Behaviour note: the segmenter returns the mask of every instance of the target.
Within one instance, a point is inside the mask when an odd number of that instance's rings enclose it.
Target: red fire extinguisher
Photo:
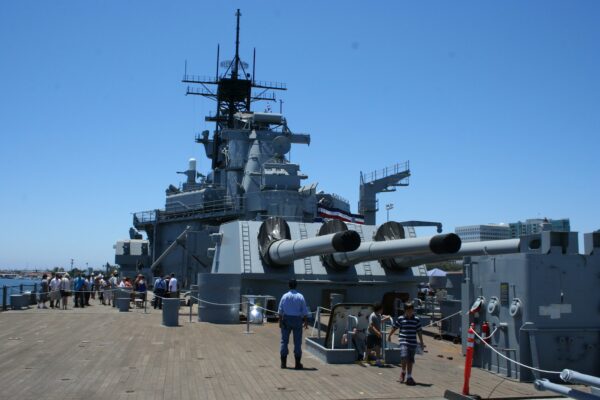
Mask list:
[[[482,336],[487,343],[489,343],[491,338],[489,337],[490,335],[490,329],[489,325],[487,321],[484,321],[481,328],[482,332]]]

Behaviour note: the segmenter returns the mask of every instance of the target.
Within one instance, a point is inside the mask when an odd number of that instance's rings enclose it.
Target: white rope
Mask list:
[[[498,325],[490,335],[486,337],[482,337],[483,340],[488,340],[492,338],[498,329],[499,328]]]
[[[195,297],[190,295],[190,298],[192,298],[200,302],[213,305],[220,306],[229,306],[242,305],[248,303],[248,301],[241,302],[237,303],[218,303],[212,302]]]
[[[544,370],[529,366],[521,363],[517,361],[513,360],[499,352],[488,343],[478,334],[473,330],[474,335],[483,343],[487,346],[493,351],[500,356],[508,361],[525,368],[535,371],[548,374],[559,374],[562,372],[560,371],[554,371]]]
[[[461,311],[459,311],[455,313],[443,318],[439,320],[434,321],[427,325],[421,328],[427,328],[445,320],[460,314],[463,312]]]

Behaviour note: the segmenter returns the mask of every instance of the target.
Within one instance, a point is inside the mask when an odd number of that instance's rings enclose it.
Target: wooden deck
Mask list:
[[[245,325],[218,325],[188,321],[188,308],[181,308],[179,327],[166,328],[161,325],[161,313],[156,310],[134,310],[121,314],[113,307],[94,305],[84,309],[70,309],[66,311],[33,309],[0,313],[0,398],[21,400],[30,399],[234,399],[357,399],[442,398],[446,389],[460,391],[462,387],[463,362],[459,346],[425,337],[428,353],[418,357],[414,372],[418,386],[410,387],[397,382],[400,369],[353,365],[326,365],[304,351],[303,362],[307,370],[279,369],[279,333],[276,323],[250,327],[255,334],[244,334]],[[474,368],[470,390],[484,398],[525,398],[552,394],[538,392],[530,385],[511,381]]]

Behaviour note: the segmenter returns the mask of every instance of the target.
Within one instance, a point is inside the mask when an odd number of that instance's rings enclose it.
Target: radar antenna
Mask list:
[[[235,114],[240,112],[247,113],[251,112],[251,103],[257,101],[277,101],[273,90],[287,90],[285,83],[255,81],[254,75],[255,51],[253,55],[253,75],[247,73],[248,64],[242,61],[239,54],[240,19],[241,13],[239,8],[236,13],[236,31],[235,54],[231,62],[223,62],[221,66],[228,67],[224,74],[219,74],[219,61],[220,45],[217,51],[217,76],[213,78],[187,74],[187,66],[182,82],[190,84],[196,84],[201,86],[187,86],[186,95],[201,95],[217,102],[216,114],[205,117],[205,121],[214,122],[216,126],[214,132],[211,158],[213,169],[222,167],[224,159],[219,155],[219,149],[221,142],[221,130],[226,129],[232,129],[236,127]],[[209,138],[203,137],[196,137],[196,142],[205,143]],[[216,85],[216,91],[209,86]],[[254,93],[253,89],[258,89]]]

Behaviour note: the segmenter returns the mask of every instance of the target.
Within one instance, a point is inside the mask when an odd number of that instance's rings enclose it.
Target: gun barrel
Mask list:
[[[494,255],[516,253],[520,252],[520,239],[505,239],[498,240],[462,243],[460,250],[453,254],[427,255],[414,255],[396,257],[394,262],[403,267],[409,267],[433,262],[437,262],[461,259],[466,256]]]
[[[290,240],[285,239],[276,241],[271,244],[268,249],[268,257],[272,264],[281,265],[286,265],[297,259],[337,252],[344,252],[356,250],[360,245],[360,235],[354,231],[344,231],[331,234],[304,239]]]
[[[520,246],[520,239],[505,239],[503,240],[496,240],[464,243],[457,255],[464,256],[487,255],[492,255],[514,253],[518,253]]]
[[[449,234],[437,235],[429,237],[364,242],[355,251],[333,254],[334,259],[337,264],[343,266],[349,266],[363,261],[390,258],[409,255],[412,256],[424,256],[456,253],[461,247],[461,239],[455,234],[451,233]]]

